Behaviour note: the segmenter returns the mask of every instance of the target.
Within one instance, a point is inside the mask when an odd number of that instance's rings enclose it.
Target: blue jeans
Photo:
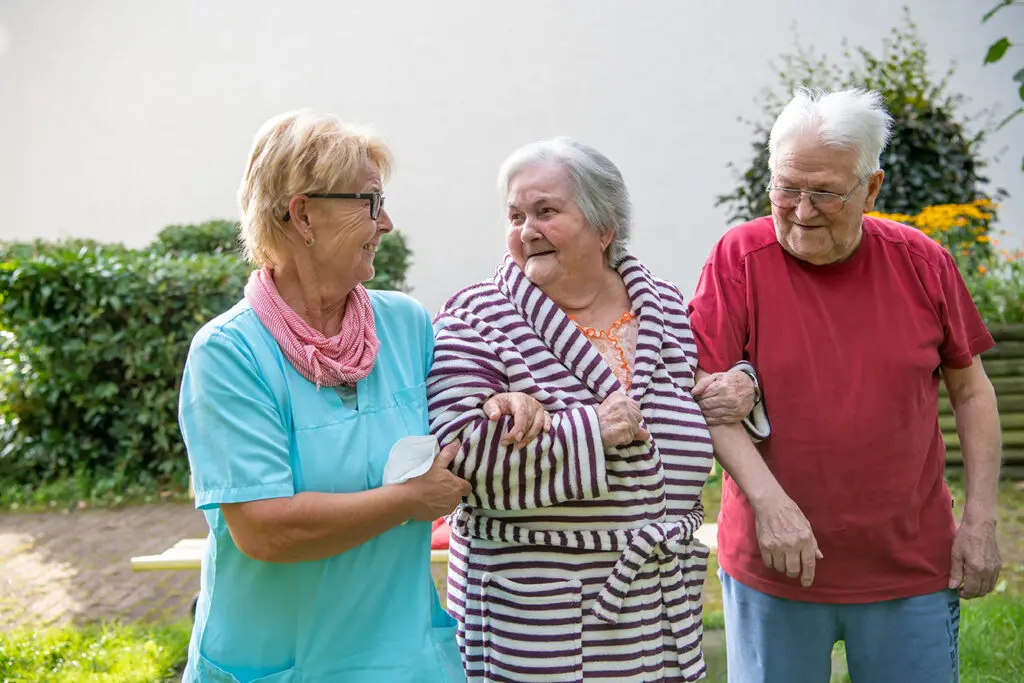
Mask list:
[[[722,584],[727,646],[729,683],[828,683],[831,672],[831,652],[836,641],[845,641],[848,669],[853,683],[959,683],[959,640],[960,602],[955,591],[946,590],[922,596],[864,604],[835,604],[794,601],[770,596],[740,583],[720,569],[718,575]]]

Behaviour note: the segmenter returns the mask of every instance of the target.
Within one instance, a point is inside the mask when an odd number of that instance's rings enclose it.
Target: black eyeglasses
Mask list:
[[[369,200],[370,204],[370,218],[375,221],[378,220],[379,215],[384,203],[384,196],[379,192],[372,192],[370,193],[309,193],[304,196],[309,198],[328,199],[346,199]],[[290,214],[286,211],[282,219],[285,223],[290,220]]]

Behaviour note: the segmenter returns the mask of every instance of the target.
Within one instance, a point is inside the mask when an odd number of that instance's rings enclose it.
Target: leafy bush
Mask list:
[[[112,490],[140,483],[148,488],[160,481],[182,486],[187,478],[187,463],[176,423],[177,387],[190,339],[203,323],[238,301],[248,271],[236,258],[226,255],[197,255],[185,258],[109,246],[78,248],[58,245],[31,258],[9,260],[0,265],[0,326],[3,330],[0,360],[0,480],[36,484],[86,472],[94,476],[94,484]]]
[[[203,323],[232,306],[241,296],[251,268],[232,246],[234,229],[227,221],[215,221],[196,226],[177,226],[163,230],[151,249],[137,250],[85,240],[53,243],[0,244],[0,500],[34,500],[36,490],[54,490],[54,482],[74,481],[73,490],[96,501],[117,500],[127,490],[138,494],[164,487],[182,490],[187,482],[188,466],[177,424],[177,400],[180,378],[191,339]],[[377,274],[368,287],[404,289],[409,252],[400,233],[387,235],[376,258]]]
[[[904,27],[894,27],[879,56],[864,48],[844,49],[843,63],[833,63],[796,39],[794,53],[780,56],[783,67],[779,73],[782,95],[771,89],[762,93],[762,119],[748,122],[754,129],[753,157],[749,166],[738,178],[738,185],[731,193],[717,197],[716,206],[726,205],[730,222],[751,220],[771,212],[765,189],[770,181],[768,142],[771,125],[794,90],[799,87],[831,89],[858,87],[879,91],[894,121],[893,137],[881,160],[887,176],[875,208],[882,212],[912,214],[927,206],[945,204],[967,204],[986,196],[982,189],[988,180],[982,173],[986,163],[978,151],[986,133],[968,133],[969,121],[958,114],[965,98],[947,91],[947,82],[952,69],[938,82],[929,76],[927,52],[918,35],[916,26],[906,13]]]
[[[240,245],[238,239],[238,223],[225,220],[214,220],[196,225],[177,225],[167,226],[159,232],[150,249],[156,252],[179,255],[200,254],[240,254]]]

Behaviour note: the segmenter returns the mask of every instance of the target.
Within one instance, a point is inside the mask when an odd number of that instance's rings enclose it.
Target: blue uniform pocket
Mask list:
[[[302,678],[300,670],[296,667],[290,667],[284,670],[259,675],[253,679],[251,674],[242,678],[221,668],[200,654],[197,659],[195,668],[196,674],[195,683],[301,683]]]
[[[410,435],[426,435],[429,430],[426,383],[424,382],[414,386],[400,390],[393,393],[393,398],[402,418],[404,424]]]

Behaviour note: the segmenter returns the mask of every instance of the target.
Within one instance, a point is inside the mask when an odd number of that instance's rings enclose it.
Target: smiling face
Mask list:
[[[529,280],[557,302],[565,295],[598,280],[605,269],[604,252],[613,235],[601,235],[587,223],[576,201],[573,187],[563,168],[555,163],[526,167],[510,179],[507,203],[507,216],[509,223],[507,246],[514,260],[523,270]]]
[[[785,209],[772,205],[772,212],[777,238],[783,249],[796,258],[819,266],[843,261],[855,252],[860,243],[863,214],[872,210],[884,176],[883,171],[877,171],[865,182],[858,184],[857,165],[858,158],[856,150],[829,148],[812,136],[807,136],[793,141],[778,152],[772,179],[772,186],[809,191],[830,192],[844,197],[854,190],[840,212],[830,215],[820,212],[805,195],[796,207]]]
[[[335,272],[348,275],[353,285],[372,279],[375,273],[374,257],[383,235],[392,231],[393,225],[386,210],[382,207],[376,221],[370,218],[370,201],[361,199],[307,199],[310,227],[316,239],[312,252],[321,272]],[[379,169],[372,162],[368,162],[353,183],[346,183],[329,189],[328,192],[349,193],[382,192],[382,181]]]

